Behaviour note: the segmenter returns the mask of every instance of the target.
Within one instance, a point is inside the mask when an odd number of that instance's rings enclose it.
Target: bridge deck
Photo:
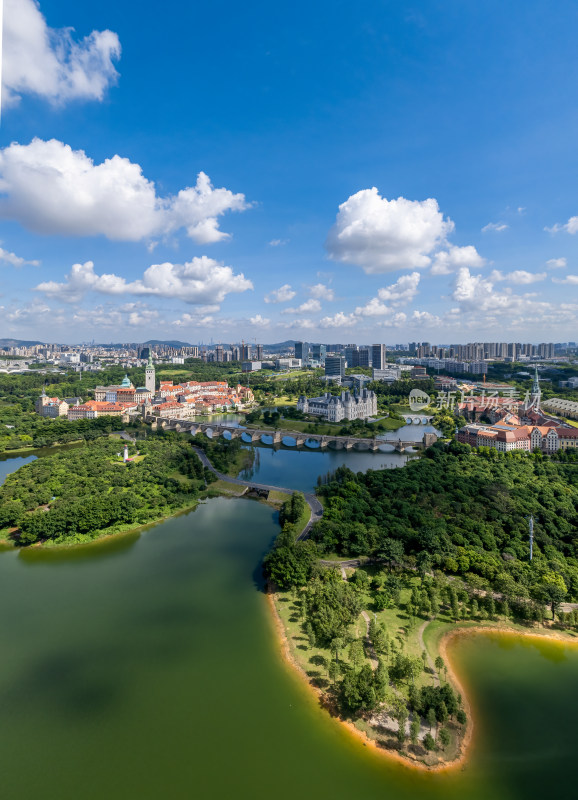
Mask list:
[[[196,433],[200,431],[210,431],[220,436],[227,432],[236,437],[245,434],[253,440],[261,440],[263,436],[272,437],[274,445],[282,445],[284,437],[295,439],[296,445],[285,445],[292,447],[301,447],[307,442],[317,442],[322,446],[326,446],[332,443],[343,445],[347,450],[357,445],[364,445],[370,449],[375,450],[384,445],[389,445],[398,450],[404,450],[409,447],[420,449],[426,446],[425,442],[426,436],[432,436],[426,433],[421,441],[411,441],[390,439],[366,438],[347,436],[318,434],[287,430],[250,428],[242,428],[238,426],[200,422],[189,419],[185,420],[173,419],[160,420],[155,418],[146,421],[155,421],[164,428],[188,431]]]

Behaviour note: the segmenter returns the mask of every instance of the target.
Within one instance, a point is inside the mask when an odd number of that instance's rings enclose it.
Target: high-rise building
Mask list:
[[[263,359],[263,345],[261,344],[256,344],[254,349],[255,359],[257,361],[262,361]]]
[[[246,345],[243,341],[240,348],[240,360],[245,361],[249,361],[250,359],[250,345],[247,343]]]
[[[353,354],[353,367],[363,367],[367,368],[371,366],[371,362],[370,357],[371,351],[369,347],[359,347]]]
[[[295,342],[295,359],[301,359],[303,365],[309,360],[309,354],[310,350],[308,342],[297,341],[299,342]]]
[[[355,358],[355,353],[356,355],[358,349],[357,345],[353,344],[347,344],[344,349],[344,354],[346,362],[348,367],[357,366],[354,362]]]
[[[313,344],[311,353],[313,361],[319,361],[322,365],[325,361],[326,357],[326,346],[323,344]]]
[[[374,344],[371,349],[372,351],[372,363],[373,369],[383,370],[386,368],[387,358],[386,344]]]
[[[219,362],[223,362],[224,360],[224,349],[222,345],[217,345],[215,348],[215,361]]]
[[[325,361],[325,376],[335,378],[343,378],[345,375],[345,367],[346,365],[344,356],[327,355]]]

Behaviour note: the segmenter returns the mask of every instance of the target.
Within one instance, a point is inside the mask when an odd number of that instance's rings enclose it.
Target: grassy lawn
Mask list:
[[[275,396],[275,401],[277,405],[282,406],[290,406],[295,407],[297,404],[297,398],[291,398],[286,395]]]
[[[413,413],[408,405],[400,404],[391,404],[391,409],[399,414],[411,414]]]
[[[222,495],[238,497],[242,496],[246,491],[246,487],[235,484],[222,480],[218,480],[210,484],[207,488],[206,495],[210,497],[213,496]]]
[[[269,492],[268,498],[268,502],[275,505],[280,505],[284,503],[288,499],[289,495],[286,493],[274,490]]]
[[[306,504],[296,523],[294,523],[299,535],[301,533],[308,523],[310,519],[311,513],[309,506]]]

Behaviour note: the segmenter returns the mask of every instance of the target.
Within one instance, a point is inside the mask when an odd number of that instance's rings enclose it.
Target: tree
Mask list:
[[[567,587],[561,575],[553,571],[548,571],[542,577],[539,587],[546,601],[550,603],[553,619],[560,604],[564,599],[567,593]]]
[[[436,716],[438,721],[443,724],[447,721],[448,717],[448,710],[445,702],[443,700],[439,705],[437,709]]]
[[[413,684],[416,678],[420,675],[423,670],[423,665],[422,661],[420,657],[414,657],[408,659],[407,671],[410,678]]]
[[[457,712],[456,717],[458,722],[462,725],[466,725],[467,721],[467,716],[464,710],[460,708]]]
[[[438,655],[435,660],[435,666],[439,674],[441,671],[445,666],[443,659],[440,655]]]
[[[328,671],[329,677],[334,685],[336,680],[339,676],[341,671],[339,664],[336,660],[330,660],[328,667]]]
[[[401,746],[405,742],[406,738],[406,725],[408,717],[407,709],[404,706],[399,712],[397,717],[398,723],[397,739]]]
[[[316,645],[316,639],[314,631],[312,626],[310,622],[307,622],[306,627],[306,634],[308,638],[309,647],[313,649]]]
[[[365,656],[363,644],[360,639],[356,639],[350,643],[348,655],[349,659],[355,670],[358,670],[361,666],[365,660]]]
[[[374,674],[374,684],[377,702],[383,702],[386,700],[389,683],[389,672],[382,659],[379,659],[377,668]]]
[[[431,731],[433,727],[437,725],[437,717],[435,709],[432,707],[430,707],[427,713],[427,720],[430,727],[430,731]]]
[[[425,649],[423,649],[421,654],[421,658],[423,663],[423,670],[425,671],[427,667],[428,661],[428,655]]]
[[[375,651],[377,654],[381,654],[387,657],[389,648],[389,639],[384,624],[377,625],[372,621],[370,625],[369,635]]]
[[[368,590],[370,581],[367,572],[361,569],[356,569],[351,579],[352,582],[361,590]]]
[[[438,732],[438,740],[443,750],[449,744],[450,740],[450,736],[449,731],[445,728],[441,728]]]
[[[435,749],[435,741],[431,734],[432,733],[426,733],[423,740],[423,744],[425,748],[427,751],[431,751]]]
[[[410,738],[412,745],[416,746],[419,740],[420,724],[419,716],[415,713],[410,726]]]
[[[330,645],[330,652],[334,655],[336,663],[339,659],[339,654],[341,650],[342,650],[344,646],[344,639],[340,637],[336,637],[331,640]]]
[[[343,705],[348,711],[353,712],[364,710],[370,710],[374,708],[377,702],[374,681],[373,671],[369,664],[365,664],[358,673],[352,668],[347,669],[341,685],[341,701]]]

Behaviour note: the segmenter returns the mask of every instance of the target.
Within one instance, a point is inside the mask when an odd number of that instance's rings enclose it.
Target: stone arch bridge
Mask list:
[[[347,436],[311,434],[296,431],[249,428],[244,428],[223,424],[201,423],[193,420],[163,419],[149,415],[145,421],[151,424],[153,430],[163,430],[189,433],[193,436],[200,432],[207,434],[210,430],[213,438],[229,435],[231,439],[243,437],[243,441],[248,444],[257,443],[277,447],[285,446],[291,449],[306,447],[307,443],[317,443],[320,449],[332,448],[350,450],[354,448],[376,452],[384,445],[392,446],[396,452],[404,452],[407,448],[422,449],[428,447],[438,441],[435,433],[425,433],[420,441],[387,440],[362,438]],[[285,443],[286,437],[295,440],[295,445]],[[272,441],[263,441],[263,437],[267,437]]]

